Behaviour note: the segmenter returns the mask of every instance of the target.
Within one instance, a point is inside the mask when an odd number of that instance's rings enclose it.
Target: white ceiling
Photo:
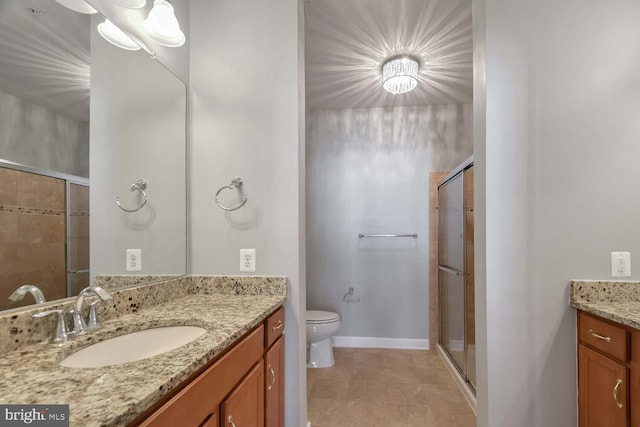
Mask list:
[[[472,27],[471,0],[306,0],[305,56],[306,66],[306,104],[308,109],[333,108],[358,108],[391,106],[472,103]],[[421,61],[418,88],[412,92],[396,95],[389,94],[381,88],[381,64],[385,58],[399,54],[412,54]]]
[[[89,121],[90,47],[90,17],[67,9],[53,0],[0,0],[0,91],[18,97],[47,109],[80,121]],[[42,12],[43,16],[31,16],[27,8],[35,8]]]

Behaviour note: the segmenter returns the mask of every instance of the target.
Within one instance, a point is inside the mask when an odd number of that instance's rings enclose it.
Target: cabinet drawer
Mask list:
[[[579,312],[579,337],[580,341],[620,360],[625,362],[629,360],[629,333],[622,328],[586,314],[583,312]]]
[[[266,322],[265,339],[265,348],[269,348],[282,334],[284,329],[284,324],[285,318],[284,307],[281,307],[276,311],[268,318]]]
[[[203,373],[196,378],[176,395],[139,425],[145,426],[162,427],[187,426],[194,426],[207,425],[214,425],[217,415],[210,415],[217,413],[219,404],[255,363],[261,360],[263,352],[263,343],[264,329],[261,325],[237,344],[226,354]]]

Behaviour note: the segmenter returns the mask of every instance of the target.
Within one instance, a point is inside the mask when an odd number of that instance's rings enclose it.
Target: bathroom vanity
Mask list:
[[[42,333],[53,331],[52,319],[32,319],[31,315],[47,308],[31,308],[20,313],[0,316],[0,338],[3,342],[11,340],[14,350],[4,353],[0,359],[0,382],[13,385],[0,398],[1,404],[70,404],[70,426],[112,426],[133,425],[156,426],[283,426],[284,393],[284,303],[286,299],[286,277],[234,277],[212,276],[208,277],[184,277],[155,284],[133,287],[112,292],[113,300],[99,311],[104,329],[81,336],[58,345],[30,342],[34,337],[42,339]],[[63,359],[93,344],[129,333],[167,326],[196,326],[207,331],[200,337],[176,349],[140,360],[117,365],[92,368],[70,368],[59,365]],[[10,330],[11,337],[2,334]]]
[[[283,427],[284,391],[284,337],[282,331],[284,324],[284,310],[282,307],[235,344],[221,357],[214,360],[158,402],[129,425],[157,427],[182,425],[187,426],[256,426]]]
[[[632,283],[592,282],[571,282],[571,305],[577,309],[579,425],[581,427],[640,427],[640,303],[638,299],[640,284]]]

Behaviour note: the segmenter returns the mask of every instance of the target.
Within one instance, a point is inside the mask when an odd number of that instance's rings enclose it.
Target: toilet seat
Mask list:
[[[322,324],[333,323],[340,320],[340,316],[336,313],[324,311],[320,311],[308,310],[306,313],[306,324]]]

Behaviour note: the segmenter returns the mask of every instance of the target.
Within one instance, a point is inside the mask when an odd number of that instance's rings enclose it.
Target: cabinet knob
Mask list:
[[[618,390],[623,381],[621,380],[623,379],[617,379],[616,385],[614,386],[613,391],[613,397],[618,407],[622,409],[623,408],[623,404],[619,402],[618,397]]]
[[[236,427],[235,422],[234,424],[233,417],[231,416],[229,416],[228,419],[229,424],[233,427]]]

